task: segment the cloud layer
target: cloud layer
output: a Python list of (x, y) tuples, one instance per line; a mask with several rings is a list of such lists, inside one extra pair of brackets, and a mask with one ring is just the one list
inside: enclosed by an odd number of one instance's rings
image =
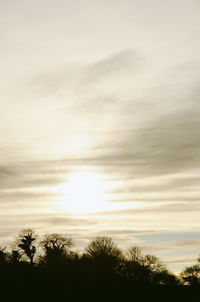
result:
[[(157, 0), (151, 1), (151, 5), (146, 5), (146, 1), (110, 1), (106, 4), (98, 1), (50, 1), (43, 0), (32, 3), (22, 0), (17, 3), (0, 3), (2, 47), (0, 57), (1, 68), (0, 109), (0, 242), (8, 242), (19, 229), (26, 227), (33, 227), (42, 234), (50, 230), (69, 234), (75, 238), (78, 248), (85, 246), (90, 239), (102, 235), (112, 236), (123, 247), (136, 244), (143, 246), (145, 251), (154, 252), (168, 261), (173, 270), (177, 270), (194, 260), (198, 245), (200, 197), (199, 183), (200, 175), (200, 145), (199, 64), (199, 3), (194, 0), (189, 2), (176, 0), (164, 4)], [(103, 176), (105, 180), (116, 184), (114, 188), (107, 190), (105, 203), (113, 206), (112, 210), (93, 213), (79, 215), (66, 212), (60, 206), (61, 193), (56, 189), (62, 184), (67, 183), (72, 173), (83, 168)], [(161, 236), (157, 242), (152, 241), (161, 233), (168, 234), (168, 241), (163, 243)], [(187, 232), (194, 233), (196, 237), (188, 239)], [(147, 234), (147, 239), (141, 239), (140, 234)], [(181, 239), (172, 237), (176, 231)]]

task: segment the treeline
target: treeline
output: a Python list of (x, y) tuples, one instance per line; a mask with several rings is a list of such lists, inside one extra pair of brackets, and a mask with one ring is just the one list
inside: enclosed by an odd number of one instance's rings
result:
[(1, 294), (5, 301), (16, 299), (27, 301), (38, 299), (36, 301), (48, 301), (52, 299), (58, 301), (72, 299), (79, 302), (85, 298), (95, 301), (108, 300), (110, 301), (115, 300), (140, 299), (140, 301), (179, 301), (187, 300), (192, 301), (200, 300), (200, 259), (197, 260), (197, 264), (185, 268), (181, 274), (177, 276), (168, 270), (166, 266), (160, 259), (153, 255), (148, 254), (144, 255), (139, 247), (135, 246), (130, 247), (124, 253), (120, 250), (110, 237), (98, 237), (89, 243), (89, 244), (82, 253), (75, 252), (72, 238), (59, 234), (48, 234), (41, 238), (31, 229), (25, 229), (20, 232), (17, 237), (11, 248), (0, 248), (0, 280)]

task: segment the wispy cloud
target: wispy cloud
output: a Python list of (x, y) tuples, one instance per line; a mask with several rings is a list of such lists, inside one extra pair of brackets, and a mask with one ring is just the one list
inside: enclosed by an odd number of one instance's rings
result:
[[(42, 233), (52, 230), (72, 234), (80, 247), (97, 235), (111, 235), (124, 246), (140, 242), (136, 234), (150, 232), (154, 235), (162, 231), (172, 232), (176, 229), (180, 232), (199, 230), (200, 192), (199, 188), (200, 168), (200, 147), (199, 64), (199, 3), (195, 1), (182, 1), (180, 11), (180, 1), (162, 4), (157, 0), (152, 1), (151, 6), (146, 5), (145, 1), (110, 1), (105, 6), (104, 2), (78, 1), (74, 4), (68, 1), (60, 1), (59, 5), (43, 0), (32, 3), (21, 0), (16, 3), (0, 3), (2, 44), (0, 77), (1, 83), (0, 95), (1, 99), (0, 109), (0, 200), (0, 236), (7, 241), (16, 230), (16, 224), (20, 228), (32, 226)], [(83, 167), (103, 175), (107, 181), (116, 182), (116, 188), (106, 191), (107, 203), (123, 205), (123, 210), (98, 212), (78, 217), (63, 211), (59, 206), (60, 193), (53, 189), (67, 181), (72, 172)], [(167, 246), (173, 250), (187, 249), (187, 242), (177, 241)], [(189, 242), (195, 252), (197, 243)], [(154, 248), (166, 249), (160, 245)], [(103, 20), (99, 10), (104, 16)]]

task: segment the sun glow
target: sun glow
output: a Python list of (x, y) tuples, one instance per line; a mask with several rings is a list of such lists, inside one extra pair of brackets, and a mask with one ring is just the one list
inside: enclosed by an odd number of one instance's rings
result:
[(78, 171), (80, 172), (75, 172), (70, 175), (68, 181), (59, 186), (58, 190), (62, 196), (61, 207), (65, 210), (69, 212), (76, 213), (86, 213), (100, 211), (105, 209), (104, 202), (106, 199), (107, 191), (115, 186), (114, 182), (109, 182), (105, 180), (103, 176), (99, 174), (87, 171)]

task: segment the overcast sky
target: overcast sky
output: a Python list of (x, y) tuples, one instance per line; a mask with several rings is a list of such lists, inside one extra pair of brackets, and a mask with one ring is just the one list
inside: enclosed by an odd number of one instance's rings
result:
[[(70, 0), (17, 0), (0, 1), (0, 180), (0, 243), (11, 241), (19, 230), (26, 227), (33, 227), (41, 234), (48, 232), (59, 232), (73, 236), (78, 248), (84, 247), (90, 239), (100, 235), (111, 236), (122, 247), (139, 244), (146, 253), (153, 253), (166, 261), (172, 270), (177, 271), (197, 260), (200, 244), (200, 223), (199, 219), (200, 201), (200, 108), (199, 91), (200, 69), (200, 4), (199, 0), (122, 0)], [(85, 168), (95, 174), (102, 175), (107, 183), (117, 184), (107, 194), (107, 199), (103, 202), (112, 204), (112, 210), (93, 213), (70, 213), (59, 207), (60, 194), (56, 188), (67, 181), (72, 173)]]

